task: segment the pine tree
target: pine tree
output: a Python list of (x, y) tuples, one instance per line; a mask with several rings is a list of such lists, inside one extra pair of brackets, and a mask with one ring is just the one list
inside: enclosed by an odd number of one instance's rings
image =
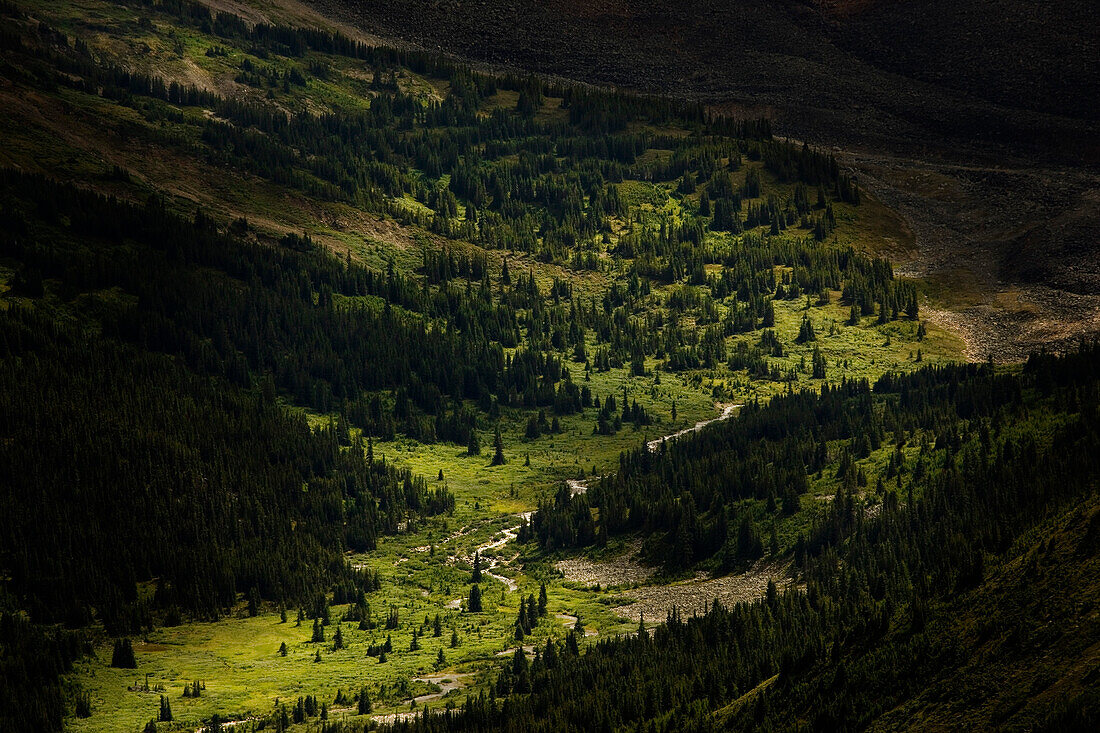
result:
[(279, 656), (286, 657), (288, 653), (288, 649), (286, 643), (282, 642), (279, 649)]
[(503, 452), (503, 443), (499, 426), (495, 429), (494, 444), (495, 452), (491, 464), (493, 466), (499, 466), (504, 464), (505, 460)]
[(86, 692), (78, 692), (76, 696), (75, 705), (75, 715), (79, 718), (88, 718), (92, 714), (91, 709), (90, 694)]
[(357, 702), (357, 711), (359, 715), (366, 715), (371, 713), (373, 708), (372, 703), (367, 688), (363, 687), (359, 694)]
[(816, 334), (812, 324), (808, 317), (809, 316), (804, 316), (800, 326), (799, 334), (796, 340), (799, 343), (806, 343), (816, 340)]
[(111, 667), (133, 669), (137, 667), (135, 655), (133, 649), (132, 644), (129, 638), (125, 638), (115, 641), (112, 656)]
[(173, 715), (170, 704), (169, 698), (164, 695), (160, 695), (160, 709), (158, 715), (158, 721), (163, 722), (169, 722), (173, 720)]
[(323, 626), (321, 624), (319, 619), (315, 618), (314, 620), (312, 634), (311, 642), (316, 643), (324, 642), (325, 639)]
[(471, 578), (470, 582), (475, 584), (480, 583), (482, 579), (482, 575), (479, 552), (475, 550), (475, 554)]
[(482, 600), (480, 587), (476, 583), (471, 586), (467, 607), (468, 611), (475, 613), (478, 613), (482, 611)]
[(345, 648), (344, 641), (342, 633), (342, 628), (338, 623), (334, 636), (334, 650), (340, 650)]
[(527, 627), (529, 632), (537, 625), (539, 616), (537, 603), (533, 594), (530, 594), (527, 599), (526, 608), (527, 614), (526, 614), (528, 623)]
[(816, 344), (812, 356), (812, 378), (817, 379), (824, 379), (826, 376), (826, 361), (819, 348)]

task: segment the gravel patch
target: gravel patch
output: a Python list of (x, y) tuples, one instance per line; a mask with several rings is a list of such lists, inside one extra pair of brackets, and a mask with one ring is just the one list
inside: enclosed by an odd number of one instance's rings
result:
[(642, 586), (628, 592), (635, 602), (612, 609), (617, 615), (636, 621), (644, 616), (647, 620), (661, 622), (676, 608), (682, 616), (704, 613), (707, 607), (717, 598), (726, 607), (742, 601), (753, 601), (765, 595), (769, 580), (774, 580), (781, 591), (792, 584), (788, 576), (789, 564), (762, 560), (743, 573), (715, 578), (709, 578), (701, 573), (691, 580), (665, 585)]

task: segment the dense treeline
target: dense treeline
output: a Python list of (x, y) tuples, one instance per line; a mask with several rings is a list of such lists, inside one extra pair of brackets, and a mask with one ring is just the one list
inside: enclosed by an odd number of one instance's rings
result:
[[(0, 694), (0, 729), (14, 731), (62, 730), (65, 717), (73, 711), (67, 701), (60, 676), (71, 671), (73, 662), (90, 651), (83, 633), (32, 623), (24, 614), (8, 607), (11, 599), (0, 599), (0, 678), (5, 682)], [(78, 716), (88, 717), (87, 697), (82, 695), (76, 700), (75, 711)]]
[[(958, 594), (983, 584), (986, 558), (1004, 553), (1029, 527), (1067, 505), (1094, 497), (1100, 470), (1100, 349), (1092, 347), (1067, 358), (1033, 357), (1021, 376), (1004, 376), (984, 366), (927, 370), (879, 381), (873, 394), (891, 403), (898, 429), (938, 435), (921, 457), (926, 469), (907, 472), (901, 490), (890, 488), (874, 514), (856, 496), (836, 500), (798, 558), (807, 589), (781, 592), (771, 584), (764, 599), (727, 608), (714, 604), (704, 616), (684, 619), (675, 614), (654, 631), (599, 642), (581, 655), (573, 638), (537, 651), (533, 662), (520, 652), (501, 676), (508, 699), (480, 695), (456, 711), (428, 715), (392, 728), (407, 731), (513, 730), (517, 731), (785, 729), (857, 730), (925, 690), (929, 680), (962, 664), (949, 612), (934, 625), (929, 622), (938, 603), (950, 610)], [(714, 449), (718, 434), (757, 429), (757, 440), (774, 441), (799, 410), (790, 399), (757, 410), (727, 427), (707, 431), (678, 445), (684, 457)], [(1100, 713), (1095, 696), (1068, 701), (1045, 698), (1037, 704), (1041, 730), (1086, 723)], [(1005, 634), (1000, 654), (1019, 659), (1029, 641), (1053, 637), (1042, 618), (1011, 629), (990, 619), (985, 634)], [(847, 412), (855, 425), (866, 419), (868, 387), (859, 384), (815, 401), (822, 413)], [(1073, 557), (1083, 560), (1097, 553), (1095, 514)], [(754, 697), (716, 717), (715, 712), (753, 689)], [(674, 446), (651, 461), (672, 467)], [(637, 471), (637, 455), (624, 457), (624, 471)], [(774, 409), (774, 421), (761, 419)]]
[[(4, 231), (0, 252), (20, 263), (11, 292), (26, 304), (4, 310), (2, 345), (4, 440), (4, 505), (3, 556), (14, 586), (36, 620), (87, 621), (92, 610), (114, 633), (138, 629), (151, 621), (151, 609), (138, 600), (135, 583), (157, 577), (160, 582), (153, 606), (213, 615), (253, 587), (265, 598), (290, 603), (345, 577), (368, 587), (374, 582), (346, 570), (339, 555), (345, 547), (372, 549), (378, 532), (394, 532), (409, 515), (443, 513), (453, 508), (453, 496), (371, 456), (361, 442), (349, 447), (349, 427), (343, 422), (314, 430), (275, 402), (279, 390), (321, 410), (368, 386), (404, 384), (415, 400), (463, 379), (437, 371), (418, 382), (412, 360), (481, 364), (469, 343), (430, 330), (391, 307), (378, 313), (337, 308), (330, 293), (383, 291), (397, 299), (404, 287), (397, 278), (346, 266), (301, 240), (276, 248), (249, 243), (232, 232), (221, 232), (203, 215), (187, 221), (166, 211), (155, 197), (145, 206), (133, 206), (39, 177), (8, 171), (2, 181)], [(517, 358), (492, 360), (505, 386), (534, 381), (547, 362)], [(351, 342), (372, 351), (354, 353)]]
[[(966, 365), (938, 367), (903, 376), (886, 375), (873, 387), (862, 380), (822, 386), (820, 394), (809, 391), (775, 397), (765, 408), (754, 402), (744, 407), (737, 419), (704, 431), (694, 440), (662, 444), (658, 454), (644, 446), (621, 455), (618, 473), (603, 477), (586, 495), (571, 498), (567, 492), (557, 494), (553, 503), (541, 508), (531, 519), (531, 535), (547, 548), (582, 545), (620, 533), (641, 531), (653, 543), (667, 544), (668, 552), (658, 553), (672, 569), (681, 569), (719, 553), (720, 564), (728, 568), (754, 560), (763, 552), (756, 538), (767, 524), (795, 513), (813, 475), (839, 461), (838, 475), (848, 493), (867, 483), (852, 463), (893, 442), (888, 479), (900, 478), (904, 460), (901, 448), (914, 431), (939, 436), (938, 441), (951, 443), (958, 421), (988, 418), (1002, 405), (1019, 400), (1020, 385), (1009, 377), (976, 378), (984, 367)], [(811, 550), (826, 542), (824, 527), (808, 539)], [(599, 527), (594, 526), (588, 506), (599, 507)], [(839, 528), (829, 527), (828, 541), (834, 541)], [(766, 503), (766, 516), (761, 517), (756, 503)]]
[[(48, 242), (17, 208), (10, 213), (14, 230), (0, 240), (0, 253), (21, 261), (20, 292), (40, 294), (43, 280), (58, 280), (61, 297), (67, 300), (82, 292), (118, 288), (137, 299), (137, 307), (101, 311), (105, 331), (152, 350), (177, 354), (197, 372), (220, 375), (236, 385), (246, 386), (254, 374), (270, 374), (276, 386), (294, 397), (296, 402), (329, 412), (369, 391), (402, 389), (412, 403), (432, 415), (446, 409), (445, 397), (477, 399), (491, 395), (508, 405), (562, 379), (563, 367), (554, 356), (521, 350), (508, 356), (493, 339), (495, 323), (515, 331), (514, 317), (495, 318), (492, 306), (481, 306), (456, 289), (435, 300), (414, 293), (415, 286), (391, 270), (383, 274), (337, 260), (300, 238), (290, 237), (281, 248), (262, 246), (220, 229), (200, 211), (189, 221), (167, 211), (156, 196), (141, 207), (38, 177), (8, 171), (0, 182), (9, 190), (17, 188), (46, 221), (65, 222), (69, 237)], [(393, 304), (422, 309), (429, 318), (406, 317), (396, 307), (374, 308), (336, 300), (336, 296), (376, 295)], [(448, 317), (463, 327), (444, 330), (431, 326), (431, 317)]]
[[(404, 471), (366, 457), (363, 451), (341, 451), (334, 429), (315, 430), (277, 404), (269, 384), (246, 390), (190, 373), (179, 361), (59, 327), (33, 311), (11, 308), (1, 315), (4, 447), (0, 454), (6, 480), (0, 500), (7, 520), (0, 535), (2, 555), (13, 589), (35, 620), (82, 625), (96, 615), (111, 633), (135, 632), (153, 623), (153, 610), (177, 608), (212, 617), (235, 603), (239, 594), (255, 588), (263, 597), (288, 604), (311, 598), (315, 590), (345, 579), (371, 591), (376, 581), (346, 568), (341, 553), (349, 545), (369, 550), (378, 531), (392, 531), (411, 512), (446, 511), (453, 503)], [(137, 583), (157, 579), (152, 603), (137, 593)]]

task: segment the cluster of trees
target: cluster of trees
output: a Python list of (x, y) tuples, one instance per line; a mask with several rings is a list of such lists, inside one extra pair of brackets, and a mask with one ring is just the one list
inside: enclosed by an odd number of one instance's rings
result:
[[(72, 671), (74, 662), (91, 651), (91, 646), (84, 633), (55, 626), (35, 623), (13, 605), (10, 598), (0, 599), (0, 679), (4, 679), (4, 686), (0, 693), (0, 728), (7, 730), (63, 730), (65, 717), (74, 711), (68, 700), (62, 677)], [(92, 715), (90, 698), (85, 693), (75, 699), (75, 712), (80, 718)]]
[[(532, 516), (530, 536), (546, 547), (583, 546), (617, 533), (642, 532), (656, 557), (664, 557), (671, 569), (681, 569), (716, 555), (727, 568), (756, 558), (746, 537), (761, 535), (781, 517), (795, 513), (813, 475), (839, 460), (845, 489), (854, 492), (861, 479), (851, 462), (895, 441), (891, 478), (900, 478), (902, 470), (918, 470), (916, 466), (905, 467), (900, 447), (912, 439), (914, 431), (935, 435), (956, 428), (960, 418), (972, 421), (992, 416), (1001, 405), (1019, 400), (1020, 384), (1009, 378), (983, 374), (987, 369), (970, 365), (923, 370), (910, 377), (886, 376), (873, 386), (865, 381), (845, 381), (836, 386), (823, 385), (820, 392), (807, 391), (774, 397), (766, 407), (750, 402), (735, 420), (708, 428), (692, 440), (663, 445), (657, 454), (644, 446), (621, 455), (618, 473), (602, 477), (586, 494), (572, 497), (562, 490)], [(825, 369), (819, 352), (815, 352), (814, 371)], [(816, 533), (806, 539), (812, 546), (822, 542)], [(594, 521), (591, 509), (598, 508), (599, 524)]]
[(521, 600), (515, 625), (515, 640), (521, 642), (526, 636), (530, 635), (540, 619), (547, 614), (547, 605), (548, 601), (545, 583), (541, 583), (537, 602), (534, 594), (530, 594), (526, 600)]

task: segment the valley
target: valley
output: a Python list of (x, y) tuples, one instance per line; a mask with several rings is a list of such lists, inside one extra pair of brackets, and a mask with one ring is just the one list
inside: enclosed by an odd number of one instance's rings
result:
[[(1093, 566), (1094, 456), (1096, 433), (1095, 366), (1071, 347), (1097, 323), (1087, 256), (1023, 285), (972, 273), (1022, 265), (989, 248), (951, 249), (990, 219), (970, 215), (998, 176), (1009, 176), (992, 239), (1021, 236), (1037, 249), (1055, 233), (1073, 250), (1089, 235), (1088, 175), (1057, 182), (1039, 169), (951, 169), (782, 138), (764, 116), (700, 101), (698, 78), (651, 95), (527, 73), (521, 58), (461, 58), (422, 48), (322, 3), (172, 0), (19, 0), (2, 4), (0, 87), (0, 467), (0, 510), (11, 518), (0, 537), (0, 672), (12, 681), (11, 730), (188, 731), (536, 730), (721, 729), (758, 723), (827, 729), (839, 719), (894, 722), (903, 705), (939, 722), (950, 719), (896, 667), (897, 651), (917, 649), (927, 672), (981, 686), (943, 650), (954, 630), (1032, 685), (997, 722), (1033, 723), (1095, 686), (1078, 641), (1047, 631), (1050, 645), (1075, 651), (1039, 669), (1023, 639), (1039, 634), (1037, 614), (974, 632), (961, 593), (985, 603), (1014, 588), (1010, 568), (1040, 554), (1079, 578)], [(1019, 180), (1041, 180), (1027, 206), (1056, 222), (1038, 234), (1008, 202)], [(896, 681), (897, 709), (878, 709), (867, 691), (876, 674)], [(1056, 524), (1067, 549), (1050, 550), (1030, 533), (1034, 523)], [(7, 653), (38, 648), (39, 667)], [(1043, 344), (1067, 355), (1023, 359)], [(837, 660), (863, 687), (832, 676)], [(1083, 197), (1076, 213), (1057, 216), (1073, 196)], [(823, 705), (820, 689), (843, 691)]]

